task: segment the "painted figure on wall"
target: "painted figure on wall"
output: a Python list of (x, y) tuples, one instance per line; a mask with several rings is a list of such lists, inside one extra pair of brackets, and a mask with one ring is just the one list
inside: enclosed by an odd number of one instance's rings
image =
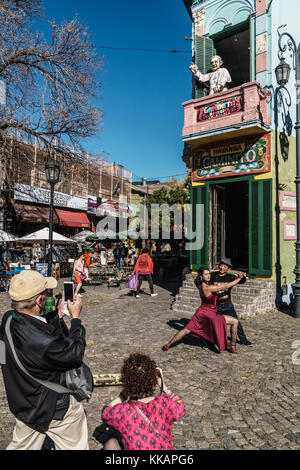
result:
[(211, 60), (211, 66), (213, 71), (206, 74), (202, 74), (198, 69), (197, 65), (193, 63), (189, 68), (193, 74), (196, 80), (202, 83), (209, 82), (210, 85), (209, 90), (209, 96), (219, 92), (227, 90), (227, 84), (231, 82), (231, 76), (226, 68), (221, 68), (222, 64), (223, 64), (222, 60), (220, 56), (214, 56)]

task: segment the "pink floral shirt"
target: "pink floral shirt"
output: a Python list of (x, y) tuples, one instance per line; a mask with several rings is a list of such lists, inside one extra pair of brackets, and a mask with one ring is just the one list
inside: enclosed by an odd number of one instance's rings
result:
[[(174, 450), (172, 443), (172, 432), (171, 427), (173, 422), (183, 417), (186, 412), (184, 403), (171, 392), (170, 395), (163, 394), (146, 403), (139, 401), (126, 402), (118, 404), (112, 407), (110, 406), (104, 407), (101, 419), (121, 432), (125, 450)], [(143, 417), (134, 409), (130, 403), (134, 403), (149, 419), (152, 424), (147, 424)], [(165, 435), (167, 439), (163, 438), (154, 428), (155, 426), (161, 434)]]

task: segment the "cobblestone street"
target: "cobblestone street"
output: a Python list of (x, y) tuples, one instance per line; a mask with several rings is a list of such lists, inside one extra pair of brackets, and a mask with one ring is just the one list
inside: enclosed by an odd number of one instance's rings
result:
[[(299, 386), (300, 366), (292, 363), (292, 343), (300, 338), (300, 320), (276, 311), (243, 320), (243, 325), (249, 339), (254, 342), (253, 347), (237, 345), (240, 355), (233, 355), (226, 352), (221, 355), (202, 348), (200, 342), (190, 336), (166, 353), (160, 349), (185, 323), (187, 316), (171, 310), (171, 306), (180, 285), (176, 280), (155, 287), (158, 297), (150, 297), (147, 283), (143, 284), (144, 292), (139, 299), (135, 299), (124, 289), (94, 286), (86, 287), (83, 296), (84, 306), (81, 317), (87, 332), (87, 343), (85, 360), (94, 373), (118, 373), (123, 359), (134, 351), (142, 351), (151, 356), (163, 370), (167, 386), (176, 392), (185, 402), (187, 415), (173, 426), (174, 448), (180, 450), (214, 449), (300, 449), (300, 390)], [(121, 391), (120, 386), (96, 387), (91, 402), (85, 404), (89, 426), (91, 449), (100, 449), (101, 445), (92, 438), (92, 432), (100, 422), (101, 408)], [(14, 423), (14, 419), (8, 408), (2, 377), (0, 373), (0, 449), (5, 449), (11, 438)], [(2, 307), (1, 316), (10, 306), (8, 294), (0, 293), (0, 299)]]

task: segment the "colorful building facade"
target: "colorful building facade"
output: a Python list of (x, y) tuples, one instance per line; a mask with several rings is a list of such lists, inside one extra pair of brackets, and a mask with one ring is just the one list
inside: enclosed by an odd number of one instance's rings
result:
[[(251, 277), (275, 280), (280, 291), (282, 284), (291, 284), (294, 280), (296, 228), (296, 196), (295, 192), (296, 154), (295, 123), (296, 101), (293, 70), (289, 85), (280, 88), (277, 84), (274, 69), (279, 64), (278, 49), (279, 32), (287, 31), (300, 41), (300, 34), (295, 13), (299, 7), (297, 0), (183, 0), (193, 23), (192, 60), (203, 75), (209, 73), (211, 58), (216, 55), (222, 58), (224, 68), (228, 69), (232, 80), (227, 89), (210, 95), (206, 85), (198, 82), (191, 74), (192, 98), (184, 103), (184, 123), (182, 137), (184, 144), (184, 160), (192, 173), (192, 184), (191, 195), (193, 208), (192, 231), (204, 231), (203, 248), (191, 252), (190, 264), (194, 271), (203, 264), (214, 269), (222, 257), (229, 257), (236, 268), (248, 272)], [(196, 221), (196, 204), (204, 204), (204, 227)], [(285, 59), (292, 67), (291, 52), (285, 53)]]

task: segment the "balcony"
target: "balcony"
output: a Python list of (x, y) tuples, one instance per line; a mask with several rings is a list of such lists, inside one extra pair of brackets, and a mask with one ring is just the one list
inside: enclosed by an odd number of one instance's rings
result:
[(184, 142), (192, 144), (194, 140), (203, 144), (210, 142), (213, 137), (214, 142), (246, 135), (264, 134), (270, 131), (272, 119), (268, 111), (268, 102), (271, 96), (271, 92), (263, 89), (259, 83), (254, 81), (239, 86), (219, 93), (202, 98), (188, 101), (183, 103), (184, 111), (184, 126), (182, 136)]

